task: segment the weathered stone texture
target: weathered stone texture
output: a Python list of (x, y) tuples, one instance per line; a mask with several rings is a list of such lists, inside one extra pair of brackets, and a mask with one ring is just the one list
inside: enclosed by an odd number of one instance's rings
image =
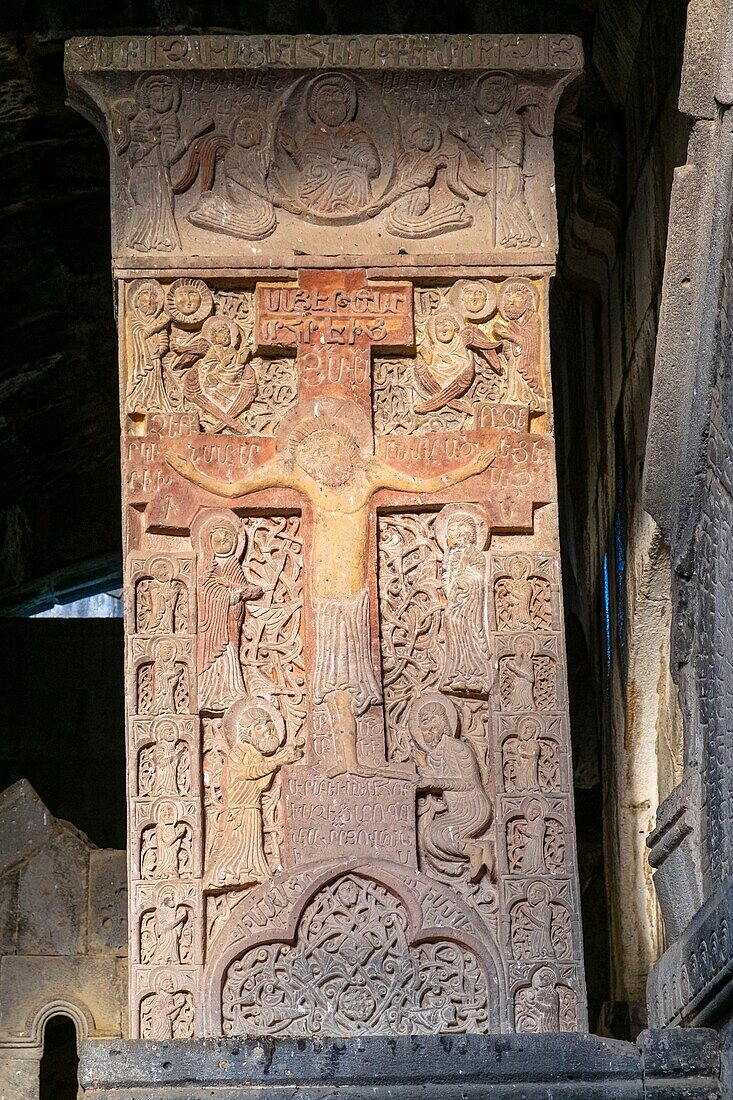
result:
[[(733, 133), (730, 104), (730, 5), (702, 2), (691, 4), (681, 105), (693, 118), (687, 165), (677, 173), (649, 433), (645, 504), (661, 524), (670, 543), (673, 569), (673, 666), (684, 714), (685, 777), (660, 808), (659, 827), (652, 839), (652, 858), (663, 857), (656, 872), (671, 942), (649, 976), (649, 1012), (657, 1023), (707, 1024), (720, 1028), (727, 1048), (730, 1042), (730, 1009), (733, 992), (730, 936), (733, 918), (733, 768), (731, 738), (733, 677), (732, 528), (733, 355), (732, 324), (733, 245), (730, 192)], [(729, 1078), (730, 1054), (725, 1054), (725, 1078)], [(685, 797), (696, 786), (700, 797)]]
[[(586, 678), (591, 677), (593, 703), (578, 708), (574, 735), (577, 740), (597, 738), (595, 760), (603, 775), (606, 894), (613, 952), (610, 1001), (604, 1012), (604, 1026), (615, 1028), (614, 1017), (644, 1023), (646, 974), (662, 949), (664, 933), (646, 860), (645, 839), (654, 826), (655, 808), (681, 776), (681, 732), (675, 688), (669, 670), (671, 609), (669, 556), (656, 525), (645, 515), (640, 498), (665, 253), (668, 208), (674, 167), (684, 160), (688, 129), (677, 108), (686, 4), (610, 5), (617, 20), (624, 23), (619, 51), (634, 27), (638, 36), (633, 54), (616, 71), (626, 82), (615, 93), (619, 114), (610, 113), (586, 133), (586, 154), (578, 163), (572, 186), (577, 200), (566, 208), (560, 235), (561, 274), (553, 287), (554, 327), (553, 366), (557, 412), (560, 496), (568, 614), (585, 645), (587, 668), (571, 681), (571, 696), (583, 698)], [(592, 798), (593, 772), (589, 767), (582, 777)], [(587, 935), (601, 935), (591, 925), (590, 906), (586, 906)], [(675, 488), (668, 477), (661, 491), (671, 496)], [(593, 66), (606, 48), (594, 45)], [(606, 87), (615, 87), (604, 72)]]
[(363, 1038), (355, 1043), (276, 1040), (118, 1043), (89, 1042), (83, 1046), (80, 1077), (90, 1100), (163, 1100), (184, 1090), (189, 1100), (288, 1097), (366, 1100), (370, 1097), (434, 1097), (446, 1100), (476, 1100), (489, 1094), (493, 1100), (545, 1100), (556, 1096), (571, 1100), (717, 1100), (721, 1097), (718, 1076), (720, 1062), (716, 1034), (702, 1029), (693, 1031), (645, 1032), (636, 1045), (590, 1036), (539, 1036), (399, 1038)]
[(22, 780), (0, 795), (0, 836), (7, 838), (14, 831), (17, 841), (0, 870), (0, 901), (3, 917), (3, 935), (0, 947), (0, 1047), (7, 1059), (0, 1076), (2, 1087), (31, 1095), (41, 1053), (45, 1020), (58, 1011), (72, 1016), (80, 1039), (92, 1035), (121, 1035), (126, 973), (126, 896), (123, 853), (93, 850), (86, 838), (67, 823), (55, 820), (27, 782)]

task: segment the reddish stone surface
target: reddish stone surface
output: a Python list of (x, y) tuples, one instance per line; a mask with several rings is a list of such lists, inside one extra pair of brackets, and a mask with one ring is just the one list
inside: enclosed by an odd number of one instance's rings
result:
[[(342, 71), (250, 70), (256, 39), (227, 72), (212, 61), (215, 40), (186, 40), (186, 60), (175, 72), (162, 40), (72, 42), (68, 67), (72, 98), (81, 108), (105, 117), (112, 157), (114, 250), (119, 302), (127, 610), (131, 1032), (138, 1037), (406, 1034), (583, 1030), (586, 1020), (575, 852), (548, 350), (547, 295), (554, 257), (551, 130), (556, 97), (578, 70), (579, 46), (543, 37), (497, 71), (482, 62), (433, 70), (417, 64), (414, 39), (378, 74), (365, 56)], [(498, 56), (507, 44), (481, 39)], [(474, 55), (456, 40), (454, 57)]]

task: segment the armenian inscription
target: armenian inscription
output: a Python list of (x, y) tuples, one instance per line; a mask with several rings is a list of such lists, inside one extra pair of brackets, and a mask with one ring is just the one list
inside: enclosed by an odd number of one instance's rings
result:
[(574, 833), (548, 351), (548, 289), (555, 253), (551, 124), (558, 96), (580, 67), (579, 44), (568, 38), (267, 39), (78, 39), (68, 47), (71, 99), (98, 121), (109, 142), (113, 183), (113, 238), (121, 334), (121, 416), (125, 518), (130, 906), (130, 1034), (138, 1038), (329, 1036), (575, 1030), (586, 1026)]

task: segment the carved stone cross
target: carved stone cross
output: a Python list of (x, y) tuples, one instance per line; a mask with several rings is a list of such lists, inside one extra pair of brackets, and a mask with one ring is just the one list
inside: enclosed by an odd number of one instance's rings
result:
[(121, 336), (130, 868), (130, 1034), (147, 1039), (582, 1030), (586, 1023), (574, 834), (549, 365), (548, 292), (556, 248), (551, 130), (555, 103), (580, 64), (579, 44), (564, 37), (208, 39), (82, 40), (68, 46), (71, 97), (108, 135), (113, 179), (113, 238)]

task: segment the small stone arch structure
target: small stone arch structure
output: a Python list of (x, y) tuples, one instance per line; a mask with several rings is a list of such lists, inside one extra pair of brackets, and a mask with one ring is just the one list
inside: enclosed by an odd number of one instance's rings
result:
[(124, 852), (98, 850), (70, 824), (55, 819), (30, 785), (24, 779), (0, 794), (0, 836), (13, 838), (0, 855), (0, 894), (15, 919), (9, 935), (0, 943), (0, 1097), (4, 1100), (35, 1100), (39, 1094), (39, 1077), (46, 1027), (51, 1019), (64, 1015), (74, 1024), (78, 1045), (89, 1037), (121, 1037), (125, 1002), (126, 938), (126, 893)]

